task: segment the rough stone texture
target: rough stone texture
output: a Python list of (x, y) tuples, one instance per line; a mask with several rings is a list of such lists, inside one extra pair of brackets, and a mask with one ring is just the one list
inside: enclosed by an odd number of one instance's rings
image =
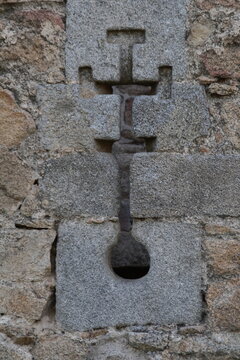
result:
[(19, 205), (27, 195), (33, 183), (36, 178), (36, 174), (26, 165), (22, 163), (20, 159), (14, 154), (9, 152), (4, 148), (0, 148), (0, 210), (3, 212), (8, 212), (10, 213), (17, 209)]
[(240, 215), (239, 201), (240, 185), (240, 159), (238, 155), (231, 155), (227, 156), (217, 155), (213, 156), (201, 155), (187, 155), (159, 154), (139, 154), (134, 156), (131, 169), (131, 211), (133, 216), (138, 217), (151, 217), (181, 215), (227, 215), (236, 216)]
[(82, 151), (98, 149), (95, 139), (108, 140), (114, 141), (120, 139), (120, 131), (119, 127), (120, 121), (120, 97), (116, 95), (105, 96), (100, 96), (89, 99), (84, 99), (80, 98), (80, 87), (76, 85), (62, 85), (50, 86), (52, 85), (39, 88), (38, 93), (38, 101), (40, 105), (41, 114), (41, 118), (38, 123), (39, 135), (44, 148), (48, 150), (57, 150), (61, 151), (68, 150), (74, 150)]
[[(91, 1), (80, 7), (83, 1), (75, 0), (83, 19), (80, 26), (84, 26), (84, 34), (76, 32), (76, 39), (91, 46), (93, 54), (87, 49), (85, 54), (80, 50), (78, 55), (83, 59), (90, 55), (95, 77), (110, 78), (116, 81), (123, 63), (120, 64), (119, 38), (106, 44), (105, 18), (109, 19), (113, 28), (121, 28), (128, 24), (140, 30), (146, 26), (146, 43), (133, 46), (133, 71), (135, 80), (150, 79), (158, 80), (158, 65), (173, 65), (173, 84), (196, 84), (196, 81), (205, 86), (210, 111), (210, 122), (199, 128), (204, 135), (197, 135), (196, 126), (198, 119), (193, 117), (188, 129), (183, 127), (183, 120), (176, 124), (181, 127), (176, 133), (184, 136), (175, 139), (159, 134), (165, 145), (164, 149), (187, 154), (197, 153), (230, 155), (239, 153), (240, 143), (239, 100), (239, 41), (240, 37), (239, 16), (240, 0), (194, 0), (188, 2), (189, 6), (180, 15), (179, 8), (184, 9), (184, 2), (155, 0), (150, 3), (142, 0)], [(203, 227), (206, 235), (202, 244), (202, 295), (208, 290), (207, 303), (203, 300), (203, 316), (200, 326), (187, 326), (173, 324), (169, 326), (149, 325), (99, 329), (95, 331), (64, 333), (54, 321), (54, 311), (48, 311), (49, 296), (53, 291), (53, 282), (49, 279), (48, 270), (44, 276), (45, 265), (39, 260), (40, 267), (39, 280), (28, 283), (6, 281), (1, 283), (0, 298), (2, 313), (9, 314), (0, 317), (0, 332), (6, 334), (11, 340), (4, 339), (0, 346), (0, 360), (30, 360), (29, 351), (39, 360), (93, 359), (124, 360), (143, 358), (149, 360), (240, 360), (238, 278), (237, 261), (240, 228), (239, 217), (206, 215), (178, 219), (179, 222), (198, 223)], [(4, 180), (10, 187), (14, 174), (18, 174), (14, 184), (15, 193), (21, 192), (21, 200), (17, 200), (4, 191), (4, 200), (1, 190), (0, 207), (5, 209), (0, 213), (1, 234), (8, 229), (12, 232), (15, 225), (30, 228), (57, 228), (58, 223), (47, 208), (42, 209), (38, 193), (39, 187), (36, 181), (33, 187), (31, 177), (26, 181), (27, 168), (20, 159), (34, 169), (39, 169), (41, 164), (50, 157), (62, 157), (62, 151), (82, 151), (75, 143), (70, 150), (62, 142), (56, 152), (52, 153), (39, 143), (39, 131), (29, 135), (28, 131), (17, 132), (18, 123), (14, 121), (9, 125), (11, 117), (24, 110), (40, 125), (35, 91), (41, 83), (45, 89), (48, 82), (54, 86), (65, 81), (65, 2), (39, 0), (0, 0), (0, 83), (5, 93), (14, 95), (15, 111), (6, 105), (10, 97), (5, 98), (1, 103), (10, 115), (4, 116), (4, 122), (0, 121), (0, 138), (10, 146), (9, 158), (18, 159), (15, 166), (1, 153), (0, 158), (9, 164), (10, 181)], [(19, 275), (15, 267), (15, 254), (11, 261), (14, 276), (22, 278), (32, 264), (35, 275), (38, 261), (31, 262), (31, 257), (25, 256), (31, 239), (22, 250), (16, 253)], [(92, 89), (80, 92), (81, 96), (96, 96), (100, 89), (110, 92), (100, 84), (92, 83)], [(98, 226), (106, 222), (106, 218), (92, 215), (89, 224)], [(33, 259), (43, 254), (38, 243), (35, 251), (32, 244)], [(85, 80), (77, 74), (78, 65), (72, 64), (75, 71), (73, 81)], [(186, 77), (186, 59), (180, 55), (188, 51), (189, 72)], [(48, 245), (44, 242), (44, 262), (49, 255)], [(165, 49), (169, 46), (170, 52), (169, 57), (173, 62), (164, 60), (167, 56)], [(94, 10), (106, 8), (102, 18)], [(163, 97), (167, 97), (162, 90), (166, 84), (158, 87)], [(104, 41), (96, 43), (91, 34)], [(111, 49), (105, 58), (102, 49)], [(172, 134), (168, 125), (163, 129), (168, 134)], [(9, 254), (11, 248), (6, 245), (3, 250)], [(22, 269), (19, 260), (24, 251)], [(90, 7), (97, 5), (92, 12), (87, 13)], [(102, 55), (102, 68), (97, 67)], [(162, 36), (158, 31), (157, 27), (166, 33)], [(114, 68), (108, 69), (108, 63), (113, 63)], [(61, 140), (56, 138), (49, 147)], [(22, 183), (30, 185), (24, 188), (22, 193)], [(5, 135), (2, 124), (7, 124)], [(164, 215), (163, 222), (171, 221)], [(158, 11), (161, 6), (165, 7), (165, 11)], [(174, 116), (171, 121), (175, 128)], [(47, 205), (48, 197), (42, 204)], [(151, 32), (147, 27), (150, 22)], [(5, 259), (4, 264), (10, 268)], [(115, 14), (116, 9), (122, 12)], [(62, 118), (58, 112), (56, 117)]]
[(29, 350), (21, 349), (23, 348), (17, 346), (10, 341), (7, 337), (0, 334), (0, 360), (33, 360), (32, 356), (31, 355), (28, 351)]
[(235, 98), (237, 99), (232, 99), (225, 102), (222, 106), (222, 111), (221, 113), (224, 124), (224, 132), (231, 141), (234, 146), (238, 149), (240, 149), (240, 126), (239, 122), (240, 114), (240, 97)]
[(237, 240), (214, 240), (210, 239), (205, 242), (205, 245), (207, 250), (207, 254), (209, 258), (208, 264), (209, 264), (214, 274), (219, 275), (235, 275), (239, 274), (240, 266), (240, 242)]
[(32, 353), (35, 360), (75, 360), (86, 359), (86, 353), (87, 355), (86, 347), (80, 339), (72, 339), (66, 336), (61, 336), (53, 335), (51, 336), (47, 336), (40, 339), (34, 347)]
[(49, 297), (52, 293), (54, 285), (52, 279), (47, 279), (41, 282), (31, 282), (19, 283), (7, 281), (0, 281), (0, 313), (7, 315), (12, 315), (23, 318), (31, 322), (33, 322), (40, 319)]
[(210, 285), (207, 294), (207, 303), (209, 307), (210, 315), (210, 322), (212, 327), (217, 329), (235, 331), (240, 331), (240, 309), (239, 305), (240, 301), (240, 282), (237, 278), (236, 280), (226, 281), (221, 281), (214, 283)]
[[(2, 44), (0, 52), (1, 70), (1, 76), (2, 84), (6, 83), (6, 86), (16, 90), (20, 99), (25, 105), (26, 108), (31, 108), (31, 103), (27, 97), (34, 95), (34, 89), (39, 81), (44, 81), (52, 83), (60, 82), (64, 80), (63, 69), (64, 69), (61, 46), (63, 46), (64, 34), (64, 28), (63, 15), (59, 9), (49, 8), (30, 7), (26, 8), (23, 4), (19, 5), (9, 9), (9, 7), (3, 7), (0, 17), (1, 38)], [(19, 84), (19, 78), (22, 80)], [(12, 77), (9, 75), (13, 73)]]
[(169, 334), (168, 332), (160, 331), (151, 331), (151, 333), (146, 332), (142, 332), (130, 333), (128, 336), (128, 343), (133, 347), (137, 349), (140, 349), (144, 351), (158, 351), (163, 350), (168, 346), (169, 338)]
[(202, 9), (206, 9), (208, 10), (216, 6), (220, 6), (233, 7), (240, 8), (240, 4), (239, 4), (238, 0), (197, 0), (196, 2), (197, 6), (198, 6)]
[(66, 59), (66, 69), (68, 80), (78, 82), (78, 67), (89, 66), (93, 67), (93, 75), (96, 80), (116, 82), (120, 80), (120, 48), (118, 44), (112, 44), (107, 41), (107, 30), (131, 29), (146, 30), (146, 36), (145, 43), (141, 44), (137, 44), (133, 46), (133, 79), (136, 81), (157, 81), (159, 77), (159, 66), (173, 65), (173, 79), (183, 79), (186, 75), (187, 70), (186, 55), (186, 45), (185, 38), (187, 13), (186, 8), (187, 0), (182, 0), (177, 2), (173, 0), (163, 1), (154, 0), (150, 3), (142, 0), (117, 0), (110, 3), (107, 1), (99, 2), (95, 0), (85, 1), (74, 0), (68, 2)]
[(0, 228), (0, 280), (19, 282), (27, 282), (44, 280), (51, 273), (50, 252), (52, 244), (56, 236), (56, 232), (52, 230), (31, 230), (9, 229), (1, 230)]
[(152, 358), (146, 354), (142, 351), (136, 350), (130, 347), (125, 339), (115, 339), (117, 340), (108, 341), (108, 342), (104, 341), (100, 342), (97, 346), (93, 347), (89, 352), (89, 359), (94, 360), (103, 360), (107, 359), (112, 360), (118, 359), (116, 360), (129, 360), (127, 359), (136, 360), (149, 360)]
[(111, 154), (99, 153), (93, 154), (77, 154), (65, 156), (59, 159), (49, 160), (44, 167), (45, 174), (40, 184), (40, 196), (43, 206), (50, 211), (61, 217), (84, 215), (117, 216), (118, 212), (118, 168), (116, 160)]
[[(180, 336), (176, 336), (176, 338), (171, 341), (169, 345), (169, 353), (175, 355), (174, 359), (191, 359), (195, 360), (199, 359), (201, 360), (206, 359), (223, 360), (227, 359), (228, 360), (238, 359), (240, 353), (239, 338), (239, 334), (216, 333), (212, 333), (209, 337), (205, 336), (205, 335), (197, 337), (189, 336), (185, 338)], [(175, 356), (180, 354), (180, 357)]]
[(0, 312), (9, 315), (23, 316), (28, 320), (35, 320), (39, 319), (47, 300), (50, 295), (53, 284), (51, 278), (51, 272), (50, 253), (51, 247), (56, 235), (55, 231), (51, 230), (41, 230), (43, 231), (31, 230), (8, 229), (0, 231), (0, 279), (1, 283), (0, 288), (1, 308)]
[(0, 88), (0, 145), (4, 145), (8, 147), (12, 147), (19, 144), (29, 135), (35, 130), (35, 126), (34, 122), (31, 117), (27, 112), (22, 111), (16, 103), (14, 97), (10, 92)]
[(65, 222), (60, 225), (57, 261), (57, 320), (67, 329), (80, 330), (118, 325), (156, 323), (182, 323), (186, 322), (191, 323), (199, 321), (201, 313), (201, 303), (200, 290), (201, 286), (200, 251), (200, 240), (201, 232), (198, 226), (178, 223), (164, 223), (147, 221), (134, 223), (133, 236), (147, 247), (151, 258), (151, 265), (149, 273), (145, 277), (135, 280), (126, 280), (115, 275), (109, 266), (108, 259), (110, 248), (117, 241), (118, 226), (112, 223), (88, 224), (83, 220), (78, 222)]
[(173, 149), (175, 150), (187, 146), (200, 136), (207, 135), (210, 123), (209, 118), (207, 103), (204, 91), (201, 86), (188, 83), (173, 83), (171, 99), (162, 100), (160, 94), (152, 97), (146, 96), (142, 96), (135, 99), (133, 107), (133, 124), (134, 132), (137, 137), (143, 137), (147, 138), (156, 137), (156, 141), (154, 145), (154, 151), (159, 151)]

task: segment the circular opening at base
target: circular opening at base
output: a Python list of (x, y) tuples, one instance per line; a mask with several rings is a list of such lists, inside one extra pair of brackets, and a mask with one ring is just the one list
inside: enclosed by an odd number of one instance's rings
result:
[(148, 251), (145, 246), (141, 243), (135, 240), (130, 233), (126, 233), (122, 232), (119, 236), (119, 239), (116, 245), (113, 246), (110, 252), (110, 264), (112, 269), (115, 274), (122, 278), (127, 279), (138, 279), (144, 277), (149, 272), (150, 266), (150, 257)]

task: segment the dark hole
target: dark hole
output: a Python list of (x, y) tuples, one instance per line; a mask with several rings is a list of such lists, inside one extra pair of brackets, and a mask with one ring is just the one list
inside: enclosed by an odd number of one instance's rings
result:
[(123, 278), (128, 279), (137, 279), (145, 276), (148, 272), (150, 268), (150, 266), (141, 266), (143, 267), (138, 266), (134, 267), (135, 266), (127, 266), (123, 267), (114, 267), (113, 270), (117, 275)]
[(149, 272), (150, 266), (150, 257), (148, 251), (144, 245), (133, 238), (130, 232), (120, 232), (118, 243), (112, 247), (110, 254), (110, 262), (112, 270), (120, 277), (127, 279), (138, 279), (145, 276)]

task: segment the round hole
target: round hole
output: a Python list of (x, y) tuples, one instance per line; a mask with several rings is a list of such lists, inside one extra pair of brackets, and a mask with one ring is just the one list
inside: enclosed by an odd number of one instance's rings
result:
[(112, 247), (110, 253), (110, 261), (111, 267), (114, 273), (120, 277), (127, 279), (138, 279), (143, 277), (149, 272), (150, 266), (150, 257), (148, 251), (144, 245), (137, 241), (132, 237), (131, 233), (125, 232), (121, 232), (118, 240), (117, 244)]

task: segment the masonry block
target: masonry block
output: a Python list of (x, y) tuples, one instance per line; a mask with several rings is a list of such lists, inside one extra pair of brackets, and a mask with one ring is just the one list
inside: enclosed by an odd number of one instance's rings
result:
[(93, 151), (97, 149), (96, 139), (115, 141), (120, 138), (120, 131), (119, 127), (120, 119), (120, 96), (116, 95), (101, 95), (87, 99), (80, 97), (80, 87), (77, 85), (59, 85), (51, 85), (38, 87), (38, 102), (40, 107), (41, 115), (38, 125), (39, 134), (41, 143), (45, 149), (54, 151), (59, 150), (88, 150)]
[(46, 162), (43, 169), (43, 178), (40, 182), (40, 196), (43, 206), (56, 215), (62, 217), (85, 215), (118, 216), (118, 198), (119, 186), (118, 165), (113, 155), (105, 153), (85, 154), (80, 153), (78, 154), (68, 155), (57, 159), (53, 159)]
[(133, 78), (134, 82), (153, 81), (158, 81), (159, 75), (158, 70), (160, 66), (168, 65), (173, 67), (173, 78), (177, 80), (185, 78), (187, 72), (186, 37), (187, 0), (154, 0), (150, 1), (136, 0), (127, 0), (103, 1), (91, 0), (87, 1), (81, 0), (72, 0), (67, 3), (67, 10), (68, 14), (67, 21), (66, 66), (66, 72), (68, 80), (78, 82), (78, 75), (79, 67), (91, 66), (93, 70), (93, 75), (96, 80), (106, 82), (120, 82), (121, 73), (121, 58), (122, 50), (126, 45), (126, 40), (121, 44), (117, 41), (113, 43), (109, 31), (120, 31), (132, 32), (141, 30), (145, 32), (145, 42), (136, 39), (135, 44), (129, 44), (132, 48)]
[(137, 137), (152, 138), (157, 138), (154, 147), (154, 151), (174, 150), (188, 146), (198, 137), (207, 135), (210, 124), (207, 101), (204, 90), (199, 84), (185, 83), (179, 83), (173, 82), (171, 92), (171, 98), (167, 99), (162, 99), (160, 94), (153, 96), (140, 96), (135, 98), (133, 106), (133, 124), (134, 132)]
[(189, 224), (172, 222), (164, 223), (149, 220), (143, 221), (135, 221), (132, 235), (148, 249), (151, 260), (150, 270), (147, 275), (139, 279), (129, 280), (117, 276), (109, 266), (109, 254), (111, 247), (117, 242), (118, 224), (110, 222), (99, 224), (90, 224), (85, 220), (79, 221), (66, 221), (60, 224), (57, 257), (57, 320), (65, 328), (71, 330), (84, 330), (111, 326), (137, 324), (154, 324), (187, 323), (192, 324), (200, 320), (201, 308), (201, 272), (200, 249), (201, 230), (198, 226)]
[(131, 193), (130, 195), (132, 216), (144, 218), (148, 217), (169, 216), (215, 215), (240, 216), (240, 155), (185, 155), (148, 153), (135, 155), (131, 167)]

